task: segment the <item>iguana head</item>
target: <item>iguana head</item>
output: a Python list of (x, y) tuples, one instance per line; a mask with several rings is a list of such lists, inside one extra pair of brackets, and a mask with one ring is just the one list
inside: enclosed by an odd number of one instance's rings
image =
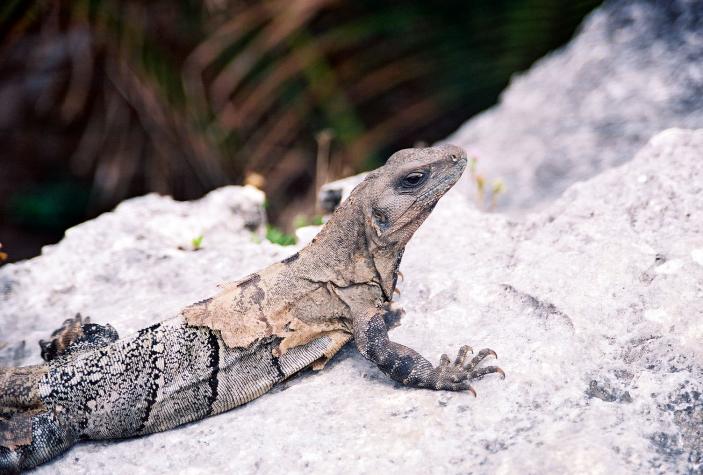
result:
[(439, 200), (459, 179), (467, 164), (467, 157), (463, 149), (449, 144), (435, 147), (410, 149), (401, 150), (392, 155), (384, 166), (369, 174), (365, 180), (352, 193), (348, 201), (358, 201), (364, 221), (364, 230), (366, 237), (367, 255), (375, 270), (376, 277), (387, 299), (391, 301), (397, 278), (397, 270), (405, 247), (414, 233), (432, 211)]
[(413, 234), (432, 211), (440, 198), (457, 182), (467, 164), (466, 153), (460, 148), (449, 144), (435, 147), (399, 150), (389, 158), (386, 164), (370, 173), (352, 192), (348, 199), (342, 203), (305, 252), (306, 256), (301, 262), (308, 258), (314, 260), (314, 264), (299, 264), (299, 268), (309, 265), (318, 280), (333, 279), (339, 284), (360, 283), (366, 279), (375, 280), (381, 287), (386, 298), (391, 300), (396, 281), (398, 265), (404, 249)]
[(366, 218), (367, 237), (375, 249), (395, 252), (403, 249), (413, 234), (427, 217), (440, 199), (457, 181), (466, 167), (467, 157), (463, 149), (452, 145), (441, 145), (436, 147), (407, 149), (401, 150), (392, 155), (384, 166), (371, 173), (365, 181), (364, 193), (366, 197), (362, 205), (366, 207), (363, 214)]

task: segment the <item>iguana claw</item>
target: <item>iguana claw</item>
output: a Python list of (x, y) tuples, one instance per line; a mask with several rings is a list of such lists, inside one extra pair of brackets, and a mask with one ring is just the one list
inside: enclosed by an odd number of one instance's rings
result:
[(476, 396), (476, 392), (469, 383), (469, 381), (477, 380), (488, 374), (498, 373), (505, 379), (505, 372), (500, 368), (496, 366), (477, 367), (484, 359), (490, 355), (496, 357), (496, 353), (492, 350), (488, 349), (483, 349), (473, 358), (466, 364), (467, 355), (473, 352), (470, 346), (465, 345), (460, 348), (456, 358), (452, 362), (446, 354), (441, 355), (439, 364), (434, 370), (434, 380), (431, 387), (441, 390), (466, 390)]

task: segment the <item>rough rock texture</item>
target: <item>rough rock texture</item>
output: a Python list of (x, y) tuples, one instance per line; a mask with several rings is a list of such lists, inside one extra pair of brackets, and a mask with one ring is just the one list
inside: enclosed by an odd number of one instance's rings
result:
[(318, 194), (318, 202), (322, 210), (326, 212), (333, 212), (341, 202), (347, 198), (355, 186), (362, 182), (368, 173), (362, 173), (360, 174), (345, 178), (323, 185)]
[[(406, 389), (394, 383), (348, 346), (322, 372), (303, 374), (276, 391), (235, 410), (175, 430), (138, 439), (80, 444), (37, 473), (152, 473), (156, 472), (305, 473), (700, 473), (703, 464), (703, 131), (668, 130), (656, 136), (632, 162), (572, 187), (547, 209), (520, 222), (470, 209), (459, 193), (448, 193), (408, 246), (401, 268), (405, 276), (399, 302), (409, 312), (391, 337), (437, 361), (442, 352), (453, 353), (463, 343), (496, 349), (507, 379), (489, 378), (476, 384), (477, 400), (468, 394)], [(196, 203), (178, 203), (154, 196), (127, 201), (114, 212), (72, 229), (63, 241), (33, 260), (0, 268), (2, 341), (28, 340), (26, 363), (38, 360), (36, 341), (78, 310), (100, 322), (110, 322), (123, 334), (171, 315), (182, 306), (213, 294), (217, 282), (236, 278), (281, 258), (295, 249), (254, 243), (245, 222), (253, 229), (259, 224), (262, 196), (250, 189), (225, 188)], [(202, 231), (202, 249), (196, 252), (177, 249)]]
[[(78, 313), (91, 316), (96, 323), (114, 321), (120, 334), (124, 336), (176, 312), (206, 294), (214, 293), (213, 284), (257, 269), (264, 255), (278, 255), (278, 247), (257, 245), (266, 219), (263, 209), (264, 194), (254, 188), (227, 187), (212, 192), (197, 202), (179, 202), (154, 194), (126, 201), (111, 212), (69, 230), (59, 245), (44, 247), (42, 256), (20, 264), (0, 267), (0, 365), (16, 364), (21, 359), (25, 365), (40, 362), (37, 340), (48, 336), (49, 325), (58, 328), (63, 320)], [(201, 249), (195, 251), (192, 240), (202, 236)]]
[[(469, 121), (446, 141), (464, 147), (479, 159), (479, 172), (491, 180), (500, 177), (506, 182), (508, 192), (499, 199), (499, 209), (517, 214), (543, 206), (571, 184), (630, 159), (653, 134), (670, 127), (703, 128), (703, 3), (699, 0), (619, 0), (607, 2), (587, 19), (578, 35), (564, 48), (539, 61), (529, 72), (514, 79), (502, 96), (499, 105)], [(466, 193), (474, 194), (466, 179), (462, 185)]]

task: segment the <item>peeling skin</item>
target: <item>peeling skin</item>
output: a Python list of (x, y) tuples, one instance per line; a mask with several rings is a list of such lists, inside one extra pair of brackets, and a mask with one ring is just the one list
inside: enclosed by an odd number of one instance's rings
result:
[[(335, 332), (352, 335), (354, 315), (364, 314), (368, 309), (377, 309), (392, 300), (403, 250), (412, 235), (432, 210), (439, 199), (458, 179), (466, 163), (463, 150), (450, 146), (423, 149), (409, 149), (396, 153), (385, 166), (371, 173), (354, 190), (351, 195), (337, 210), (313, 241), (299, 252), (237, 282), (223, 286), (223, 291), (205, 304), (194, 304), (181, 312), (188, 324), (220, 331), (226, 345), (233, 348), (245, 348), (259, 340), (273, 336), (281, 338), (279, 349), (282, 355), (289, 349), (309, 342), (321, 334)], [(429, 178), (428, 184), (416, 192), (398, 188), (398, 180), (416, 169), (423, 170)], [(461, 167), (455, 166), (459, 157), (463, 157)]]
[[(357, 347), (361, 353), (394, 379), (410, 386), (475, 392), (468, 382), (491, 373), (503, 373), (498, 367), (476, 367), (486, 355), (496, 354), (491, 350), (483, 349), (478, 360), (466, 363), (464, 355), (451, 364), (443, 360), (437, 368), (413, 350), (389, 340), (384, 318), (395, 291), (399, 266), (405, 246), (414, 233), (431, 212), (440, 198), (453, 186), (465, 168), (467, 160), (463, 150), (452, 146), (403, 150), (393, 155), (385, 166), (369, 174), (353, 191), (311, 243), (295, 255), (225, 288), (206, 305), (195, 305), (184, 310), (183, 315), (190, 325), (207, 327), (220, 332), (226, 345), (233, 348), (244, 348), (266, 338), (277, 337), (281, 343), (273, 350), (275, 355), (283, 355), (292, 348), (309, 343), (322, 335), (334, 334), (341, 340), (353, 334)], [(328, 358), (335, 353), (330, 349), (324, 356)], [(412, 177), (417, 179), (415, 183), (407, 182)]]
[[(220, 331), (222, 339), (229, 348), (246, 348), (262, 338), (280, 337), (279, 354), (283, 354), (291, 348), (305, 344), (325, 333), (341, 332), (351, 336), (352, 313), (350, 305), (344, 300), (346, 293), (334, 282), (313, 279), (310, 275), (302, 276), (301, 268), (306, 256), (305, 249), (299, 258), (286, 264), (276, 263), (251, 277), (247, 277), (238, 284), (230, 285), (208, 302), (191, 306), (183, 310), (183, 316), (191, 326), (201, 326)], [(380, 289), (377, 284), (367, 283), (356, 291), (363, 295), (352, 297), (379, 306), (383, 301)], [(279, 295), (288, 295), (285, 299), (274, 297)]]

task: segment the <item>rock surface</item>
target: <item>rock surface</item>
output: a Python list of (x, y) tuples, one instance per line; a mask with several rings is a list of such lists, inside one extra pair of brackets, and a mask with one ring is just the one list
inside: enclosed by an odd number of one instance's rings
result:
[[(278, 247), (258, 244), (265, 221), (263, 193), (253, 188), (227, 187), (212, 192), (197, 202), (180, 202), (153, 194), (123, 202), (114, 211), (70, 229), (58, 245), (45, 247), (40, 257), (15, 265), (5, 265), (0, 271), (0, 365), (34, 364), (41, 361), (36, 342), (47, 337), (50, 324), (58, 328), (63, 320), (80, 312), (98, 323), (115, 319), (119, 333), (124, 336), (179, 310), (204, 294), (212, 292), (214, 283), (256, 270), (266, 255), (278, 255)], [(201, 249), (194, 251), (193, 240), (202, 237)]]
[[(479, 172), (490, 179), (502, 178), (508, 188), (498, 201), (499, 209), (516, 214), (540, 208), (562, 193), (570, 184), (593, 176), (602, 171), (632, 158), (652, 135), (670, 127), (703, 128), (703, 2), (698, 0), (648, 1), (619, 0), (607, 2), (586, 20), (579, 34), (564, 48), (539, 61), (526, 74), (516, 77), (503, 94), (499, 105), (469, 121), (446, 141), (464, 147), (479, 159)], [(473, 196), (469, 180), (464, 180), (464, 191)]]
[[(392, 339), (409, 345), (436, 362), (442, 352), (453, 353), (463, 344), (496, 349), (507, 379), (488, 378), (476, 384), (478, 399), (468, 394), (407, 389), (395, 384), (348, 346), (320, 373), (304, 373), (273, 392), (233, 411), (167, 432), (125, 441), (81, 443), (59, 459), (38, 469), (38, 473), (310, 473), (701, 473), (703, 464), (703, 131), (669, 130), (658, 135), (628, 164), (576, 185), (545, 210), (520, 222), (470, 209), (459, 192), (449, 192), (408, 246), (401, 268), (405, 276), (399, 301), (407, 310), (401, 326), (392, 332)], [(39, 360), (35, 342), (76, 312), (91, 315), (96, 322), (111, 322), (122, 335), (174, 314), (180, 307), (213, 294), (217, 282), (234, 279), (292, 253), (293, 249), (253, 241), (251, 230), (259, 226), (263, 197), (253, 190), (230, 187), (214, 192), (200, 202), (178, 203), (152, 195), (123, 203), (116, 211), (72, 229), (63, 241), (33, 260), (0, 268), (2, 341), (28, 340), (25, 364)], [(204, 237), (200, 251), (179, 250), (200, 232)]]

